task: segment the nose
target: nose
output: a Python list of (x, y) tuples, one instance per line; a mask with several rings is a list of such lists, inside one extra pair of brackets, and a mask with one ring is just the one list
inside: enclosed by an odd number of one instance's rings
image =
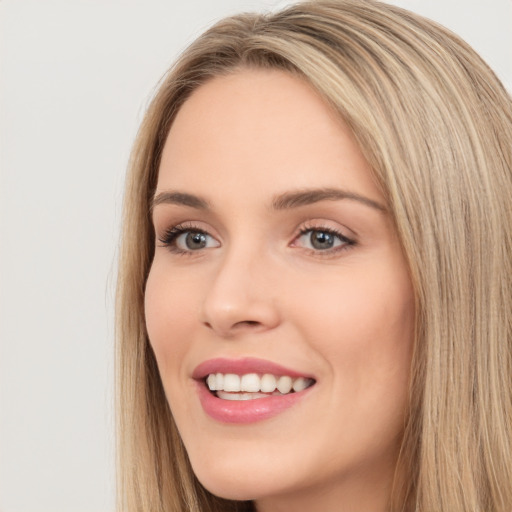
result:
[(220, 262), (213, 275), (202, 305), (202, 321), (205, 326), (213, 331), (219, 336), (225, 338), (230, 338), (246, 333), (263, 332), (276, 327), (281, 322), (276, 299), (274, 281), (269, 270), (269, 266), (265, 264), (262, 258), (245, 256), (241, 254), (230, 254)]

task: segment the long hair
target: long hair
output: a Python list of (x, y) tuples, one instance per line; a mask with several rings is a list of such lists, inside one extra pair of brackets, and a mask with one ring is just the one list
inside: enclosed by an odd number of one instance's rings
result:
[(195, 479), (166, 400), (145, 327), (144, 290), (153, 255), (154, 239), (149, 205), (154, 193), (162, 149), (175, 115), (191, 93), (210, 79), (246, 68), (281, 69), (305, 79), (351, 128), (389, 202), (391, 213), (408, 263), (416, 300), (416, 325), (408, 411), (390, 506), (391, 511), (510, 512), (512, 508), (512, 110), (511, 98), (490, 69), (467, 44), (439, 25), (406, 11), (371, 0), (322, 0), (297, 4), (277, 13), (239, 15), (222, 20), (197, 39), (164, 77), (142, 123), (132, 154), (126, 189), (118, 286), (117, 369), (119, 512), (203, 512), (252, 510), (252, 503), (222, 500), (213, 496)]

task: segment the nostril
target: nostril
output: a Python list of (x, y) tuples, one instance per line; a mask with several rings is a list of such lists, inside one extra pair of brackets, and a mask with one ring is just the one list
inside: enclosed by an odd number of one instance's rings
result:
[(235, 326), (258, 326), (260, 323), (257, 321), (243, 321), (236, 323)]
[[(248, 320), (249, 321), (244, 321), (236, 322), (232, 327), (256, 326), (260, 325), (260, 323), (261, 322)], [(213, 329), (213, 325), (209, 322), (204, 322), (204, 325), (209, 328)]]

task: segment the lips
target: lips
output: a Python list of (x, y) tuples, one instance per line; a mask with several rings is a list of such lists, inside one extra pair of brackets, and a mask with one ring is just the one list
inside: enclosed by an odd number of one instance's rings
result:
[(208, 360), (200, 364), (193, 372), (192, 377), (197, 380), (206, 378), (210, 373), (231, 373), (241, 375), (251, 373), (264, 374), (287, 375), (293, 378), (300, 377), (304, 377), (313, 378), (312, 375), (302, 373), (275, 363), (266, 360), (255, 358), (231, 359), (218, 358)]
[(316, 381), (311, 375), (301, 373), (266, 360), (247, 358), (235, 360), (218, 358), (206, 361), (198, 366), (194, 371), (192, 377), (196, 380), (199, 398), (204, 411), (215, 420), (226, 423), (250, 423), (263, 420), (274, 416), (299, 403), (309, 392)]

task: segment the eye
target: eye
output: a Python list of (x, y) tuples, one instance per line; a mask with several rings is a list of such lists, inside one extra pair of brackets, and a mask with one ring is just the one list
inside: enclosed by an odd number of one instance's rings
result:
[(303, 230), (294, 243), (294, 245), (303, 247), (315, 251), (322, 251), (326, 252), (344, 248), (355, 244), (355, 242), (335, 230), (323, 228), (308, 228)]
[(160, 240), (164, 246), (169, 248), (171, 251), (179, 253), (188, 253), (210, 248), (219, 247), (220, 243), (213, 237), (204, 230), (185, 226), (179, 225), (173, 227), (166, 231), (164, 235)]
[(207, 234), (203, 232), (186, 231), (176, 237), (175, 241), (176, 247), (182, 250), (197, 250), (202, 249), (216, 245), (212, 243), (211, 237)]

